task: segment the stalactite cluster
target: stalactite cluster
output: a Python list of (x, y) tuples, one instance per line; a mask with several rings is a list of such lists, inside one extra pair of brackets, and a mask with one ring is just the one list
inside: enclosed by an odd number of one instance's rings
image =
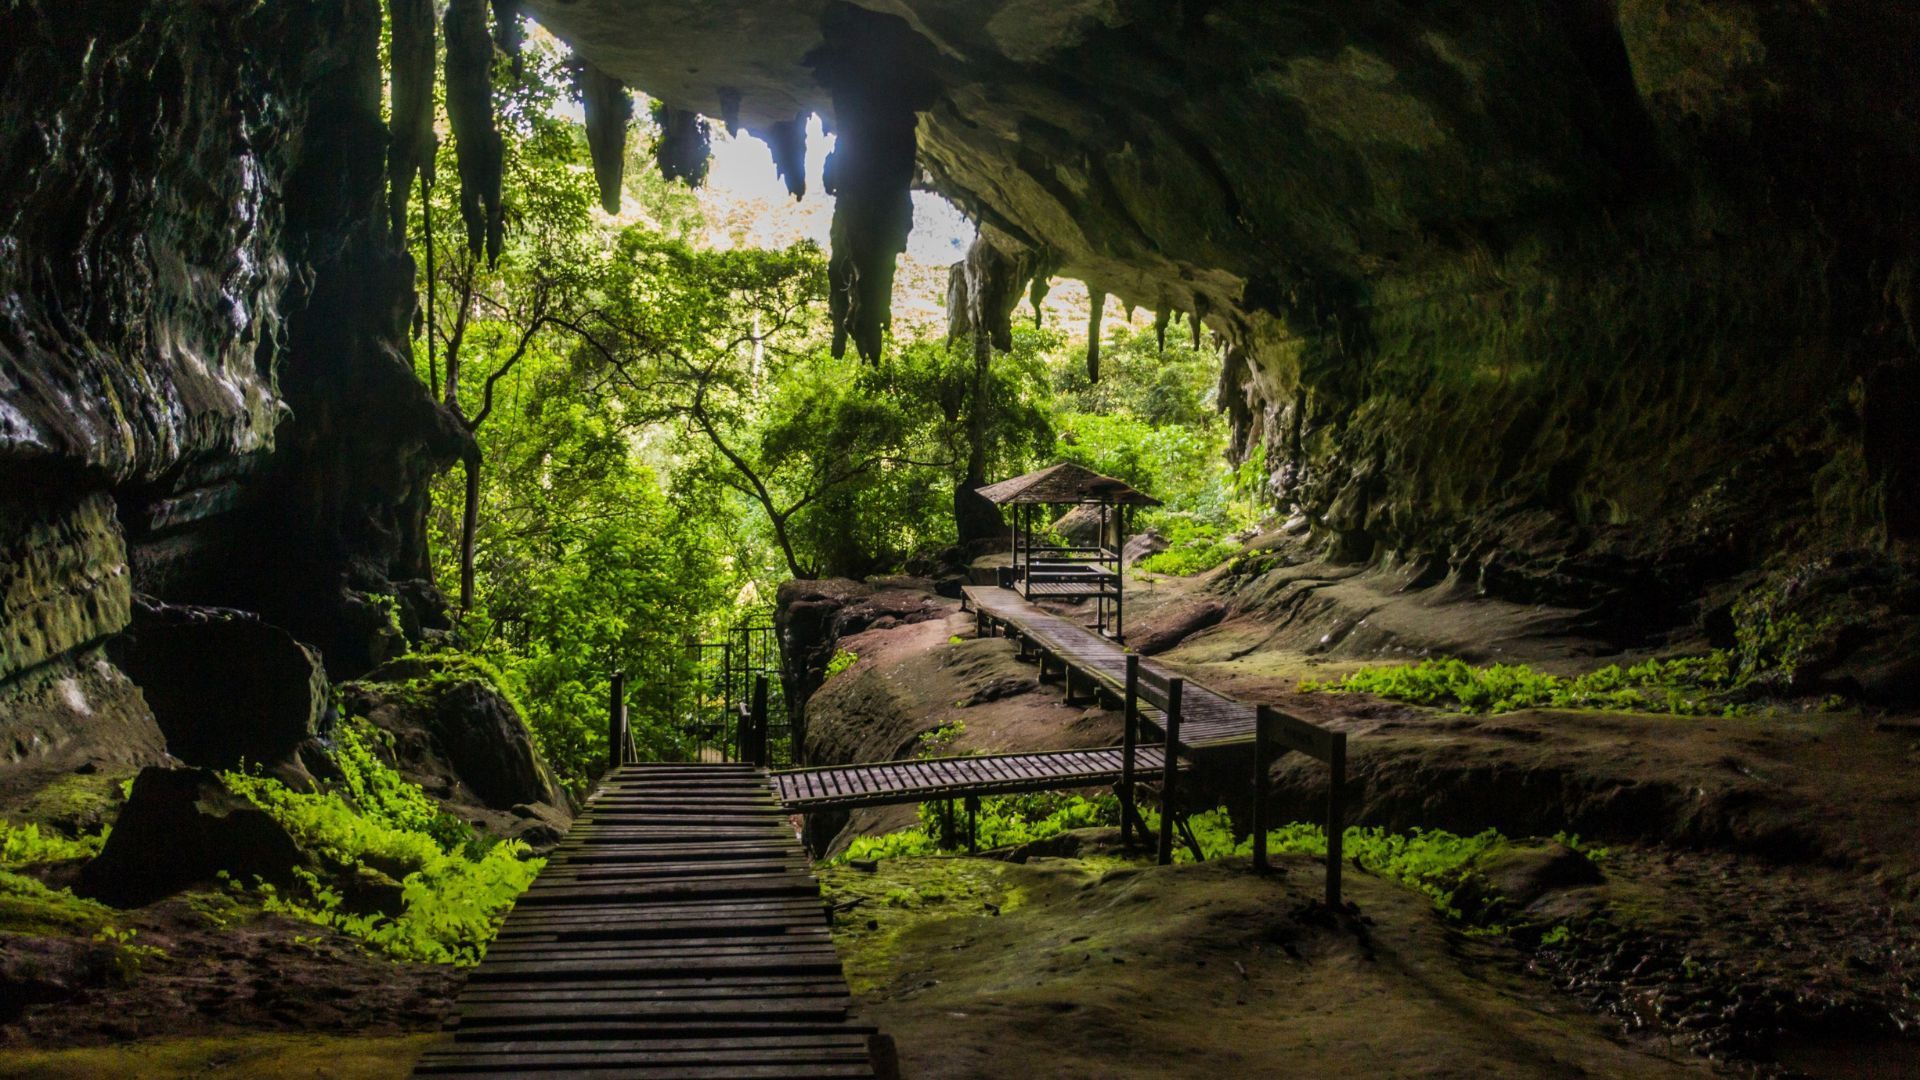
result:
[(912, 221), (910, 189), (916, 170), (916, 112), (931, 105), (933, 89), (927, 74), (933, 60), (931, 47), (901, 19), (842, 4), (829, 8), (822, 21), (823, 46), (808, 58), (818, 78), (831, 94), (838, 131), (837, 147), (826, 164), (825, 187), (837, 199), (831, 233), (829, 310), (833, 325), (833, 354), (843, 356), (850, 337), (862, 358), (877, 362), (885, 332), (890, 325), (890, 300), (897, 256), (904, 250)]
[(794, 198), (804, 197), (806, 187), (806, 119), (805, 114), (771, 124), (764, 130), (755, 132), (768, 146), (778, 174)]
[(710, 160), (710, 128), (708, 122), (695, 111), (656, 104), (654, 116), (661, 133), (655, 147), (656, 161), (662, 176), (669, 181), (680, 180), (695, 188), (704, 184)]
[(621, 204), (627, 130), (632, 114), (632, 97), (623, 83), (589, 63), (581, 62), (575, 66), (578, 92), (583, 106), (587, 139), (595, 177), (603, 209), (610, 214), (618, 213)]
[(395, 243), (405, 244), (408, 201), (415, 177), (423, 171), (429, 185), (433, 179), (436, 138), (433, 127), (436, 36), (433, 0), (388, 0), (390, 28), (391, 142), (389, 153), (390, 217)]
[(486, 0), (451, 0), (443, 22), (446, 41), (445, 84), (448, 116), (456, 144), (461, 185), (461, 212), (470, 253), (477, 258), (484, 248), (488, 261), (497, 260), (502, 247), (504, 228), (501, 196), (504, 146), (495, 125), (491, 78), (493, 41), (488, 32)]

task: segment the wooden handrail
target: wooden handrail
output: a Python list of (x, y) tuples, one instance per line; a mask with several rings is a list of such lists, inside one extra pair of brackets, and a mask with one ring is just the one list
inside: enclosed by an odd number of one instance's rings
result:
[(1345, 819), (1345, 794), (1347, 733), (1330, 730), (1284, 713), (1270, 705), (1257, 706), (1254, 748), (1253, 864), (1257, 873), (1271, 871), (1266, 842), (1269, 823), (1270, 772), (1277, 745), (1281, 753), (1297, 751), (1326, 763), (1331, 768), (1325, 820), (1326, 841), (1325, 900), (1330, 909), (1340, 905)]

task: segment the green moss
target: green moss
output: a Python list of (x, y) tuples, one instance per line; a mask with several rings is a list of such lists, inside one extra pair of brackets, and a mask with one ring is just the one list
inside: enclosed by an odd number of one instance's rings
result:
[(106, 839), (106, 829), (95, 835), (71, 839), (52, 833), (45, 833), (35, 824), (16, 825), (0, 820), (0, 870), (18, 870), (32, 866), (93, 857), (99, 853)]
[(1565, 677), (1543, 674), (1523, 665), (1500, 664), (1476, 667), (1454, 658), (1369, 668), (1332, 681), (1303, 680), (1298, 687), (1307, 692), (1363, 692), (1416, 704), (1443, 706), (1467, 712), (1500, 712), (1531, 708), (1583, 708), (1692, 715), (1735, 715), (1749, 708), (1738, 700), (1746, 680), (1736, 673), (1734, 658), (1718, 650), (1708, 656), (1667, 661), (1650, 660), (1624, 669), (1615, 664), (1581, 676)]
[(835, 652), (824, 669), (823, 677), (828, 680), (847, 670), (856, 664), (859, 658), (857, 654), (849, 650), (841, 649)]
[(91, 773), (69, 773), (52, 780), (29, 795), (10, 811), (8, 816), (16, 821), (50, 827), (69, 834), (92, 830), (109, 821), (125, 798), (122, 786), (132, 777), (130, 772), (111, 773), (102, 771)]
[(407, 1077), (422, 1053), (446, 1036), (435, 1033), (390, 1037), (284, 1034), (150, 1040), (114, 1046), (55, 1050), (11, 1048), (0, 1059), (0, 1077), (40, 1080), (77, 1080), (115, 1076), (138, 1076), (153, 1079), (216, 1077), (231, 1080), (299, 1080), (303, 1078), (338, 1080), (370, 1080)]
[(51, 888), (37, 879), (9, 871), (0, 871), (0, 932), (37, 935), (62, 935), (90, 937), (111, 927), (117, 913), (104, 905), (77, 897), (67, 890)]
[(864, 871), (845, 864), (821, 871), (822, 890), (828, 904), (836, 910), (834, 934), (850, 986), (856, 995), (868, 992), (887, 977), (900, 934), (931, 920), (996, 913), (1007, 910), (1006, 865), (992, 860), (935, 857), (900, 859), (876, 871)]

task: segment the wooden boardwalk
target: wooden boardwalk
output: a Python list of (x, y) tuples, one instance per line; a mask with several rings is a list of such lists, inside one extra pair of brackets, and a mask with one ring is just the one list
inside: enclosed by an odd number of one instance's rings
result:
[[(1067, 618), (1048, 613), (1010, 589), (988, 586), (968, 586), (962, 590), (966, 606), (975, 612), (986, 632), (1003, 632), (1020, 640), (1026, 649), (1039, 651), (1044, 662), (1062, 665), (1116, 699), (1124, 694), (1127, 653), (1112, 641)], [(1179, 746), (1182, 750), (1254, 740), (1257, 710), (1190, 681), (1183, 688)], [(1142, 692), (1139, 714), (1145, 723), (1164, 738), (1164, 712), (1152, 702), (1164, 699), (1165, 687), (1179, 674), (1142, 657), (1139, 664)]]
[[(887, 805), (1095, 786), (1118, 783), (1123, 773), (1123, 748), (1108, 748), (943, 758), (799, 769), (772, 774), (781, 803), (795, 811)], [(1138, 746), (1134, 769), (1145, 778), (1159, 776), (1164, 766), (1161, 746)]]
[(766, 772), (746, 765), (625, 765), (607, 778), (532, 887), (522, 896), (459, 998), (454, 1042), (427, 1054), (415, 1071), (419, 1076), (740, 1077), (842, 1078), (875, 1076), (874, 1053), (889, 1062), (891, 1047), (870, 1028), (848, 1023), (849, 991), (832, 943), (817, 884)]

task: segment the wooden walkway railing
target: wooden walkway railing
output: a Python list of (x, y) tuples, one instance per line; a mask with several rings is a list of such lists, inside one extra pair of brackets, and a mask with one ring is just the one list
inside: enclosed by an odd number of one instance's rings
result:
[[(905, 804), (947, 799), (1024, 793), (1119, 783), (1125, 771), (1123, 747), (927, 759), (788, 770), (772, 774), (781, 801), (791, 810), (802, 811)], [(1137, 767), (1159, 773), (1162, 768), (1162, 749), (1156, 745), (1138, 748)]]
[(454, 1041), (422, 1058), (415, 1075), (637, 1077), (871, 1077), (891, 1071), (891, 1044), (872, 1029), (847, 1022), (849, 995), (817, 885), (765, 771), (747, 765), (626, 765), (610, 774), (533, 886), (523, 895), (460, 996)]
[[(1279, 754), (1298, 751), (1328, 765), (1330, 774), (1325, 823), (1327, 842), (1326, 901), (1331, 907), (1339, 904), (1345, 808), (1347, 736), (1264, 705), (1257, 707), (1233, 700), (1123, 649), (1088, 628), (1039, 608), (1010, 589), (972, 585), (963, 589), (963, 605), (973, 611), (982, 635), (1004, 634), (1018, 642), (1021, 656), (1036, 660), (1043, 682), (1056, 667), (1068, 699), (1075, 699), (1077, 679), (1086, 690), (1118, 700), (1125, 713), (1126, 751), (1133, 749), (1139, 726), (1152, 727), (1172, 753), (1162, 756), (1162, 804), (1159, 844), (1160, 862), (1170, 862), (1179, 804), (1173, 764), (1181, 752), (1251, 742), (1254, 797), (1253, 841), (1255, 869), (1267, 872), (1268, 793), (1270, 766)], [(1132, 768), (1119, 784), (1126, 834), (1130, 840), (1135, 826)]]

